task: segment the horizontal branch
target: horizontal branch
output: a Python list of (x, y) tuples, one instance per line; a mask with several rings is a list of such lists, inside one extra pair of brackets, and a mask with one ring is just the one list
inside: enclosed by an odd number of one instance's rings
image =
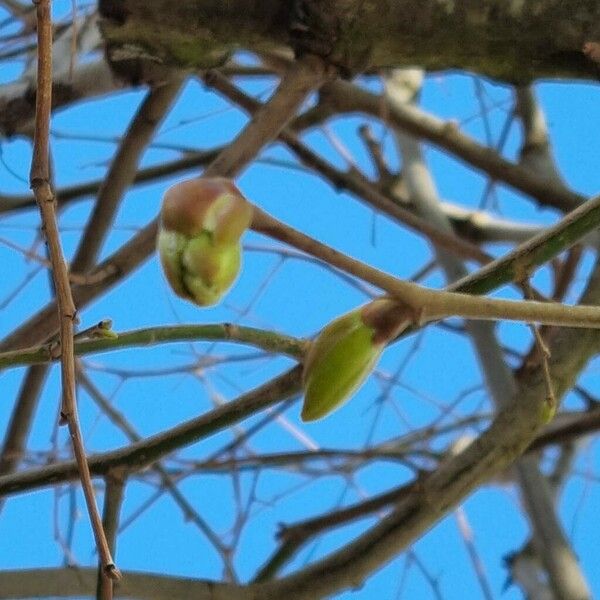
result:
[[(270, 331), (224, 323), (225, 324), (182, 325), (146, 328), (119, 333), (115, 333), (115, 337), (105, 337), (83, 340), (75, 343), (74, 354), (80, 356), (136, 347), (148, 347), (166, 343), (172, 343), (184, 341), (214, 341), (237, 342), (257, 347), (271, 353), (280, 353), (297, 359), (303, 356), (307, 343), (300, 339)], [(52, 362), (58, 360), (61, 351), (52, 344), (45, 344), (37, 347), (0, 353), (0, 368)]]
[(326, 0), (297, 3), (277, 0), (212, 2), (181, 0), (175, 5), (155, 0), (150, 10), (148, 3), (137, 0), (99, 0), (99, 11), (104, 18), (102, 30), (108, 49), (108, 58), (123, 71), (145, 58), (154, 59), (155, 63), (192, 68), (211, 68), (223, 62), (228, 55), (241, 48), (250, 51), (276, 49), (286, 46), (320, 55), (347, 71), (363, 70), (368, 67), (412, 66), (416, 64), (428, 70), (469, 69), (506, 81), (527, 81), (542, 77), (596, 77), (595, 64), (583, 55), (583, 43), (597, 37), (597, 3), (574, 0), (536, 3), (534, 10), (530, 3), (460, 0), (442, 3), (438, 0), (388, 0), (383, 4), (361, 0)]
[[(133, 179), (134, 184), (159, 181), (164, 178), (168, 178), (174, 175), (195, 170), (212, 162), (224, 148), (218, 147), (212, 150), (187, 152), (183, 157), (148, 167), (138, 169)], [(70, 203), (83, 200), (87, 197), (97, 194), (104, 181), (104, 178), (62, 187), (56, 191), (58, 206), (63, 207)], [(31, 194), (14, 195), (0, 194), (0, 214), (24, 210), (35, 207), (35, 200)]]
[[(60, 598), (73, 597), (92, 597), (96, 586), (97, 568), (81, 567), (64, 567), (60, 568), (25, 569), (0, 571), (0, 599), (23, 599), (56, 597)], [(189, 598), (196, 600), (244, 600), (248, 598), (245, 587), (211, 581), (138, 572), (125, 571), (121, 582), (115, 585), (116, 596), (123, 598), (135, 598), (139, 600), (165, 600)]]

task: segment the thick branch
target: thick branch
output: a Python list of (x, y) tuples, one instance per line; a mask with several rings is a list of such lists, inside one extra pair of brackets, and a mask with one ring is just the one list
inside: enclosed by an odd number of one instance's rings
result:
[(217, 66), (234, 49), (261, 50), (290, 46), (299, 51), (318, 53), (347, 70), (363, 69), (367, 67), (411, 66), (417, 64), (430, 71), (458, 68), (474, 70), (495, 78), (510, 81), (526, 81), (542, 77), (595, 77), (595, 66), (582, 52), (583, 44), (597, 33), (597, 2), (583, 3), (579, 0), (509, 3), (491, 0), (442, 2), (435, 0), (361, 0), (302, 2), (300, 11), (295, 2), (234, 0), (228, 2), (184, 0), (178, 3), (176, 9), (167, 1), (156, 1), (150, 6), (142, 0), (100, 0), (99, 7), (104, 19), (102, 30), (109, 49), (109, 57), (123, 71), (148, 53), (158, 62), (186, 67), (207, 68)]
[[(95, 589), (97, 572), (94, 568), (80, 568), (73, 567), (26, 570), (0, 571), (0, 598), (4, 599), (65, 597), (91, 597)], [(122, 581), (114, 587), (118, 597), (142, 600), (167, 600), (189, 598), (196, 600), (248, 600), (247, 591), (244, 587), (207, 581), (135, 572), (125, 572)]]

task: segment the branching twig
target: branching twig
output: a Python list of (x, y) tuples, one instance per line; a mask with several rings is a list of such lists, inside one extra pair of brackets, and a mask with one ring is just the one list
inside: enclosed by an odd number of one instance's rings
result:
[[(253, 228), (274, 238), (290, 244), (339, 268), (379, 287), (397, 299), (411, 313), (409, 319), (417, 325), (449, 316), (486, 320), (510, 320), (590, 328), (600, 327), (600, 308), (593, 306), (569, 306), (557, 303), (507, 301), (488, 297), (482, 298), (470, 294), (433, 290), (394, 277), (346, 255), (288, 226), (255, 207)], [(564, 243), (564, 225), (569, 224), (572, 229), (579, 229), (591, 218), (600, 220), (600, 196), (569, 215), (557, 227), (552, 228), (556, 238), (543, 234), (549, 247), (555, 243)], [(517, 254), (511, 266), (514, 276), (532, 259), (528, 254)], [(457, 282), (456, 286), (461, 291), (461, 284), (466, 286), (466, 279)]]
[[(306, 56), (290, 67), (273, 96), (254, 116), (252, 120), (229, 145), (224, 148), (205, 170), (204, 176), (233, 177), (252, 160), (262, 147), (276, 137), (294, 115), (309, 93), (318, 88), (334, 75), (327, 65), (313, 56)], [(109, 267), (110, 273), (95, 285), (78, 287), (75, 291), (75, 297), (80, 307), (125, 277), (146, 260), (154, 249), (159, 219), (155, 218), (106, 262), (98, 266), (92, 273), (103, 272)], [(54, 319), (55, 307), (50, 305), (41, 311), (29, 322), (6, 339), (0, 346), (4, 349), (10, 349), (15, 347), (15, 340), (19, 340), (16, 346), (31, 346), (42, 342), (57, 331)]]
[(417, 482), (412, 482), (343, 508), (287, 526), (281, 526), (277, 536), (281, 543), (268, 560), (261, 568), (255, 577), (254, 582), (258, 583), (271, 579), (294, 555), (311, 538), (331, 529), (368, 516), (389, 506), (414, 491)]
[[(298, 157), (304, 164), (317, 171), (337, 187), (346, 188), (362, 200), (366, 200), (370, 204), (392, 218), (401, 222), (432, 239), (441, 246), (466, 258), (472, 259), (485, 264), (492, 259), (476, 246), (454, 235), (438, 231), (425, 220), (420, 218), (388, 198), (355, 169), (344, 171), (338, 169), (323, 159), (301, 142), (290, 128), (286, 128), (280, 133), (280, 138)], [(249, 96), (216, 71), (210, 74), (210, 83), (230, 100), (252, 114), (261, 108), (261, 104)]]
[[(194, 523), (210, 542), (222, 557), (226, 571), (232, 579), (234, 574), (232, 562), (226, 554), (224, 545), (221, 539), (201, 516), (177, 486), (176, 480), (170, 476), (168, 470), (158, 461), (153, 466), (153, 470), (157, 473), (164, 487), (175, 503), (179, 506), (185, 520)], [(106, 415), (126, 436), (132, 443), (139, 442), (142, 438), (115, 408), (108, 402), (82, 369), (78, 369), (78, 376), (79, 382)], [(112, 475), (108, 472), (107, 479)], [(128, 521), (131, 522), (131, 515)]]
[(321, 123), (324, 117), (359, 111), (372, 115), (377, 118), (386, 118), (391, 125), (417, 138), (422, 138), (449, 152), (492, 177), (534, 198), (544, 205), (553, 206), (561, 210), (571, 210), (583, 201), (583, 197), (551, 180), (506, 159), (462, 132), (456, 124), (450, 121), (444, 121), (421, 110), (414, 106), (388, 106), (382, 111), (383, 102), (380, 96), (349, 82), (337, 80), (322, 89), (321, 103), (313, 110), (313, 114), (306, 113), (300, 125), (305, 127), (315, 119)]

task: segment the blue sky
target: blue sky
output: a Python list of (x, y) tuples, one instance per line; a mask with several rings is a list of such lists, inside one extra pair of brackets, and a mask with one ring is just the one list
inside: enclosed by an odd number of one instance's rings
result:
[[(83, 327), (110, 316), (116, 332), (160, 324), (234, 321), (298, 336), (311, 336), (334, 317), (368, 300), (366, 295), (321, 266), (277, 255), (277, 243), (249, 232), (241, 276), (221, 306), (202, 310), (175, 297), (167, 287), (154, 257), (129, 280), (81, 312)], [(255, 452), (298, 450), (309, 447), (361, 447), (372, 433), (380, 442), (440, 418), (440, 407), (457, 399), (464, 390), (474, 388), (445, 421), (489, 405), (471, 345), (464, 337), (430, 326), (420, 334), (405, 339), (384, 353), (378, 372), (348, 404), (325, 420), (308, 425), (300, 423), (298, 401), (285, 412), (286, 424), (275, 424), (252, 437), (251, 446)], [(380, 216), (374, 218), (370, 209), (311, 174), (279, 164), (295, 162), (285, 148), (273, 146), (237, 180), (248, 198), (276, 217), (344, 252), (406, 279), (430, 261), (430, 249), (424, 240)], [(214, 401), (228, 401), (292, 365), (289, 359), (260, 357), (199, 372), (123, 379), (107, 370), (125, 368), (142, 372), (187, 364), (203, 356), (246, 355), (255, 351), (238, 345), (199, 343), (114, 352), (85, 358), (93, 380), (144, 437), (208, 411)], [(278, 470), (240, 476), (241, 496), (256, 495), (252, 516), (242, 535), (235, 564), (243, 581), (250, 577), (269, 554), (279, 522), (291, 522), (393, 487), (413, 477), (408, 468), (381, 463), (357, 472), (351, 485), (341, 476), (323, 477), (307, 487), (307, 476)], [(0, 515), (0, 539), (7, 540), (11, 551), (0, 554), (0, 569), (61, 564), (65, 555), (53, 531), (67, 532), (71, 499), (79, 511), (72, 544), (73, 557), (82, 565), (94, 562), (94, 550), (81, 496), (76, 488), (63, 487), (60, 497), (47, 490), (12, 498)], [(121, 568), (206, 578), (221, 577), (221, 561), (194, 527), (184, 521), (171, 499), (164, 495), (119, 536), (117, 562)], [(600, 140), (594, 125), (600, 118), (597, 85), (547, 82), (535, 86), (548, 121), (560, 171), (574, 190), (590, 195), (596, 192)], [(507, 575), (501, 558), (525, 542), (527, 529), (514, 488), (486, 486), (463, 504), (495, 596), (510, 600), (521, 597), (513, 586), (502, 592)], [(247, 119), (197, 82), (189, 81), (155, 141), (205, 149), (228, 141)], [(600, 497), (592, 476), (598, 460), (597, 444), (585, 444), (560, 502), (561, 516), (596, 596), (600, 594), (600, 575), (595, 567), (595, 549), (600, 529), (595, 513)], [(444, 599), (482, 597), (455, 516), (450, 514), (414, 545), (411, 551), (437, 581)], [(54, 115), (51, 127), (58, 132), (111, 137), (121, 135), (145, 92), (139, 90), (83, 103)], [(485, 133), (471, 75), (429, 75), (423, 91), (422, 107), (436, 115), (464, 123), (464, 131), (483, 141)], [(114, 143), (53, 138), (52, 149), (58, 187), (102, 177), (114, 151)], [(435, 597), (412, 555), (404, 554), (368, 581), (362, 589), (337, 595), (342, 599)], [(427, 148), (426, 157), (442, 198), (470, 207), (479, 206), (487, 180), (437, 149)], [(232, 527), (233, 491), (230, 477), (222, 475), (193, 475), (180, 485), (190, 501), (221, 534)], [(102, 254), (107, 256), (157, 213), (163, 191), (177, 178), (135, 187), (128, 193)], [(30, 151), (26, 140), (1, 141), (0, 193), (26, 193)], [(0, 313), (1, 337), (49, 299), (47, 274), (43, 269)], [(125, 445), (126, 439), (103, 417), (85, 392), (79, 398), (85, 442), (93, 452)], [(30, 440), (32, 451), (50, 452), (58, 405), (59, 373), (55, 366), (46, 385)], [(557, 216), (498, 186), (498, 209), (504, 216), (527, 222), (553, 223)], [(38, 215), (33, 210), (0, 218), (0, 237), (29, 248), (35, 238)], [(5, 268), (0, 288), (0, 303), (36, 265), (0, 242), (0, 259)], [(367, 519), (306, 546), (290, 566), (296, 567), (336, 547), (374, 521)], [(72, 253), (92, 202), (89, 198), (64, 209), (60, 220), (66, 253)], [(483, 81), (487, 102), (499, 105), (487, 114), (495, 140), (512, 105), (509, 88)], [(355, 131), (364, 118), (335, 120), (330, 126), (368, 173), (372, 171)], [(24, 369), (1, 372), (0, 432), (7, 421)], [(205, 458), (233, 439), (225, 431), (180, 452), (180, 458)], [(146, 482), (130, 483), (122, 513), (129, 517), (155, 491)], [(502, 324), (499, 337), (510, 347), (521, 351), (529, 345), (529, 333), (525, 326)], [(306, 138), (317, 150), (342, 167), (343, 161), (321, 131), (312, 131)], [(401, 379), (383, 403), (376, 400), (386, 379), (404, 365)], [(151, 148), (142, 161), (147, 166), (179, 155), (176, 151)], [(591, 363), (583, 380), (590, 392), (599, 394), (597, 359)], [(272, 91), (274, 81), (266, 77), (243, 85), (254, 94)], [(512, 159), (519, 147), (519, 127), (512, 126), (505, 152)], [(376, 122), (373, 131), (386, 139), (391, 165), (399, 165), (389, 134)], [(67, 436), (61, 430), (56, 447), (60, 456), (68, 456)], [(437, 270), (426, 282), (433, 287), (444, 283)], [(535, 284), (547, 289), (548, 277), (541, 271)], [(578, 279), (582, 285), (591, 262), (589, 255)], [(376, 80), (363, 83), (378, 90)], [(505, 248), (488, 248), (499, 255)], [(15, 76), (7, 71), (2, 82)], [(246, 429), (257, 417), (243, 422)]]

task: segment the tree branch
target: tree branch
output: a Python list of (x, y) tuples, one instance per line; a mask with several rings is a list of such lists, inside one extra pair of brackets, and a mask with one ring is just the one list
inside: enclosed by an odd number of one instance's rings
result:
[(38, 0), (36, 8), (38, 45), (36, 112), (33, 154), (30, 177), (31, 185), (38, 204), (51, 258), (53, 279), (56, 291), (60, 328), (62, 397), (61, 416), (68, 426), (94, 535), (104, 571), (112, 578), (118, 579), (120, 575), (110, 553), (96, 504), (78, 418), (75, 387), (75, 372), (73, 350), (73, 323), (76, 318), (76, 310), (71, 291), (68, 273), (62, 250), (55, 212), (55, 201), (49, 179), (50, 173), (48, 147), (52, 91), (52, 30), (49, 0)]
[[(101, 337), (76, 341), (74, 345), (74, 356), (81, 356), (135, 347), (147, 347), (159, 344), (187, 341), (230, 341), (251, 345), (271, 353), (280, 353), (297, 359), (302, 357), (306, 349), (307, 342), (299, 339), (274, 332), (225, 323), (225, 324), (182, 325), (147, 328), (125, 332), (117, 333), (110, 337)], [(0, 353), (0, 368), (14, 367), (24, 365), (46, 363), (57, 360), (60, 355), (60, 345), (45, 344), (34, 348)]]
[[(88, 457), (90, 472), (95, 476), (105, 475), (112, 469), (125, 466), (130, 473), (143, 469), (176, 450), (196, 442), (275, 404), (299, 394), (301, 387), (301, 366), (297, 366), (278, 377), (228, 403), (187, 422), (120, 449)], [(55, 484), (59, 480), (65, 481), (74, 479), (77, 475), (76, 463), (69, 461), (7, 475), (0, 477), (0, 496), (10, 495)]]
[[(189, 598), (196, 600), (248, 600), (247, 587), (210, 581), (157, 575), (147, 573), (124, 571), (122, 580), (115, 585), (117, 596), (123, 598), (135, 598), (139, 600), (167, 600)], [(0, 599), (17, 599), (79, 596), (91, 597), (95, 589), (97, 570), (93, 568), (68, 567), (41, 569), (6, 571), (0, 571)]]

